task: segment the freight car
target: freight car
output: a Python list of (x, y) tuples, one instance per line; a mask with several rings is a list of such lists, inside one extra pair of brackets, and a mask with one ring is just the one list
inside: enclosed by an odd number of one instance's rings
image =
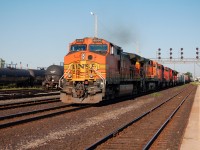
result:
[(41, 86), (43, 81), (44, 81), (45, 77), (45, 70), (43, 69), (37, 69), (39, 70), (33, 69), (28, 69), (30, 76), (30, 85), (33, 86), (37, 86), (35, 85), (39, 86), (37, 85)]
[(62, 76), (64, 72), (64, 68), (65, 67), (56, 65), (52, 65), (48, 67), (45, 72), (45, 79), (42, 84), (42, 86), (46, 89), (57, 89), (59, 88), (58, 83), (59, 85), (59, 80)]
[(63, 76), (59, 79), (61, 89), (60, 96), (61, 101), (65, 103), (97, 103), (103, 100), (113, 99), (120, 96), (125, 95), (132, 95), (138, 93), (156, 89), (169, 86), (173, 86), (177, 81), (177, 72), (167, 67), (165, 67), (157, 62), (140, 56), (132, 53), (123, 52), (122, 48), (114, 44), (103, 39), (95, 38), (85, 38), (83, 39), (78, 39), (71, 43), (69, 47), (69, 52), (64, 58), (64, 72)]
[(24, 69), (6, 68), (1, 68), (0, 71), (0, 86), (4, 86), (21, 87), (30, 86), (41, 85), (43, 80), (44, 80), (44, 70), (27, 69), (29, 70)]
[(181, 85), (179, 84), (185, 84), (191, 82), (191, 81), (190, 77), (186, 74), (182, 73), (178, 73), (177, 76), (177, 84)]

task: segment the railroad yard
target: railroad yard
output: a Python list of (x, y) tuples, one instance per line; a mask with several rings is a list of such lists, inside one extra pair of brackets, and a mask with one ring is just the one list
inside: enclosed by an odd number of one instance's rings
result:
[(117, 150), (200, 150), (200, 46), (199, 34), (200, 14), (199, 10), (200, 1), (145, 1), (105, 1), (67, 1), (63, 0), (57, 1), (24, 1), (0, 1), (1, 18), (0, 31), (0, 49), (1, 53), (0, 64), (0, 150)]
[(0, 137), (1, 141), (0, 145), (0, 149), (70, 149), (146, 149), (180, 149), (180, 147), (196, 92), (197, 86), (192, 84), (185, 84), (187, 85), (178, 86), (163, 90), (132, 98), (119, 99), (114, 102), (89, 105), (71, 104), (64, 104), (59, 99), (59, 95), (57, 95), (38, 97), (3, 100), (0, 101), (0, 128), (1, 132)]

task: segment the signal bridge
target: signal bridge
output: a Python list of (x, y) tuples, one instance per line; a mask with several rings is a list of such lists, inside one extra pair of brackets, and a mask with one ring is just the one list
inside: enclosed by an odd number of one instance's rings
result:
[(185, 59), (177, 58), (170, 59), (168, 58), (164, 58), (160, 59), (156, 58), (151, 58), (154, 60), (155, 60), (160, 63), (165, 64), (181, 64), (192, 63), (196, 63), (196, 64), (200, 63), (200, 59), (190, 58), (183, 58)]
[(174, 66), (174, 71), (175, 69), (175, 64), (194, 64), (194, 72), (193, 77), (196, 77), (196, 69), (195, 65), (198, 65), (196, 66), (200, 67), (199, 50), (198, 46), (197, 48), (196, 46), (196, 58), (184, 58), (183, 53), (184, 55), (183, 48), (180, 48), (179, 52), (180, 56), (179, 58), (173, 58), (173, 51), (172, 53), (173, 49), (171, 47), (169, 50), (169, 58), (162, 58), (161, 55), (161, 48), (158, 48), (157, 53), (155, 54), (157, 54), (156, 58), (152, 58), (152, 59), (157, 61), (158, 63), (165, 64), (173, 64)]
[(194, 78), (198, 77), (196, 75), (196, 69), (195, 65), (198, 65), (196, 66), (200, 67), (200, 59), (194, 58), (182, 58), (184, 59), (178, 58), (172, 58), (174, 59), (170, 58), (172, 59), (168, 58), (161, 58), (163, 59), (156, 58), (152, 58), (152, 59), (157, 61), (158, 63), (165, 64), (173, 64), (174, 66), (174, 71), (175, 69), (175, 64), (194, 64), (193, 69), (193, 76)]

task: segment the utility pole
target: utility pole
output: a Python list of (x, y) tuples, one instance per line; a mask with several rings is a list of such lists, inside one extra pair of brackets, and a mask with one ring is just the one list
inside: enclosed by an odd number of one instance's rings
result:
[(90, 11), (91, 15), (93, 15), (95, 19), (94, 18), (95, 22), (94, 25), (95, 23), (95, 29), (94, 34), (95, 32), (94, 37), (96, 37), (97, 39), (98, 35), (98, 21), (97, 23), (98, 19), (97, 21), (97, 15), (95, 13), (91, 12)]

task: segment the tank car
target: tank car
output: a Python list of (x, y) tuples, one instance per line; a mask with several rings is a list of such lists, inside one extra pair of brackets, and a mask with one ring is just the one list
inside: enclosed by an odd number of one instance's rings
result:
[(30, 83), (30, 75), (28, 70), (23, 69), (7, 68), (1, 68), (0, 71), (0, 82), (1, 86), (7, 85), (20, 86), (28, 86)]
[(45, 80), (45, 70), (43, 69), (28, 69), (30, 76), (30, 85), (33, 86), (39, 86), (37, 85), (41, 86), (43, 81)]
[(57, 89), (59, 88), (58, 83), (59, 85), (59, 80), (62, 76), (64, 72), (64, 68), (65, 67), (56, 65), (52, 65), (48, 67), (45, 72), (45, 79), (42, 84), (44, 88), (49, 89), (55, 89), (53, 88)]

